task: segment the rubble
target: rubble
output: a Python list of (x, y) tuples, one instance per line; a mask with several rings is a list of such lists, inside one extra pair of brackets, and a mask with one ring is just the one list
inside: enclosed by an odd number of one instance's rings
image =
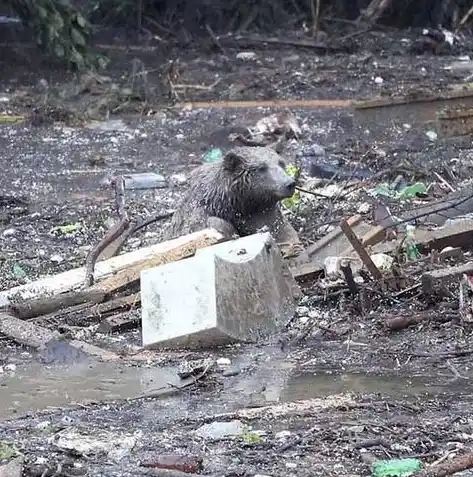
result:
[[(172, 79), (176, 103), (153, 112), (148, 101), (142, 117), (125, 121), (110, 119), (96, 127), (71, 128), (58, 123), (41, 129), (24, 123), (2, 128), (5, 194), (0, 202), (2, 287), (0, 291), (2, 348), (0, 395), (7, 405), (2, 416), (0, 471), (39, 475), (215, 475), (340, 475), (418, 470), (417, 463), (434, 475), (449, 474), (472, 467), (466, 448), (471, 441), (471, 325), (473, 318), (471, 159), (470, 93), (466, 84), (446, 86), (450, 77), (443, 68), (457, 57), (386, 55), (387, 47), (405, 52), (414, 43), (409, 32), (392, 42), (391, 33), (370, 30), (354, 38), (362, 44), (374, 43), (374, 51), (313, 57), (313, 50), (327, 51), (321, 41), (271, 38), (264, 49), (257, 47), (266, 39), (243, 35), (218, 39), (229, 51), (239, 45), (257, 58), (238, 61), (247, 76), (241, 79), (231, 63), (238, 53), (205, 55), (186, 62), (180, 73), (199, 72), (194, 80)], [(218, 160), (231, 141), (275, 147), (285, 156), (298, 183), (297, 193), (282, 209), (303, 239), (306, 253), (282, 255), (266, 233), (225, 242), (213, 229), (160, 244), (162, 226), (188, 182), (190, 168), (204, 161)], [(26, 457), (12, 471), (10, 446), (16, 443)], [(189, 346), (196, 324), (204, 329), (204, 347)], [(298, 55), (278, 51), (281, 45), (293, 41)], [(10, 85), (8, 108), (16, 108), (14, 87)], [(30, 191), (28, 201), (15, 197), (17, 191)], [(115, 186), (115, 199), (99, 185)], [(348, 68), (348, 78), (332, 82)], [(159, 303), (150, 290), (159, 290)]]

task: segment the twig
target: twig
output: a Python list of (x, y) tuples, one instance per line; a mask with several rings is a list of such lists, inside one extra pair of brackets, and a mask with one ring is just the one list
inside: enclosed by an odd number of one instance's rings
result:
[(153, 215), (146, 219), (127, 228), (127, 229), (121, 236), (117, 237), (117, 240), (115, 244), (113, 244), (114, 250), (112, 249), (108, 256), (108, 257), (112, 257), (117, 255), (126, 241), (132, 236), (142, 229), (153, 223), (158, 221), (167, 219), (171, 217), (175, 212), (167, 212), (169, 213), (157, 214)]
[(112, 227), (105, 235), (102, 240), (93, 247), (87, 256), (86, 265), (86, 272), (84, 284), (85, 287), (91, 287), (94, 283), (94, 270), (96, 261), (102, 251), (111, 243), (126, 231), (130, 227), (130, 222), (124, 204), (124, 180), (123, 176), (118, 176), (113, 179), (113, 184), (115, 188), (115, 198), (119, 222)]
[(192, 89), (206, 91), (210, 91), (221, 81), (221, 77), (215, 81), (215, 82), (208, 86), (202, 85), (181, 84), (177, 83), (173, 84), (173, 88), (176, 89)]
[(462, 27), (468, 20), (473, 13), (473, 5), (472, 5), (463, 17), (459, 23), (455, 31), (455, 34), (459, 33), (458, 32)]
[(221, 44), (218, 38), (213, 31), (210, 26), (206, 22), (205, 27), (206, 29), (209, 34), (210, 37), (214, 43), (220, 50), (223, 54), (223, 55), (228, 56), (226, 51), (224, 47)]
[(453, 192), (456, 192), (456, 189), (445, 180), (441, 175), (436, 172), (434, 172), (434, 174), (439, 180), (442, 183)]
[(317, 36), (319, 24), (320, 10), (320, 0), (312, 0), (311, 2), (312, 24), (312, 35), (314, 38)]

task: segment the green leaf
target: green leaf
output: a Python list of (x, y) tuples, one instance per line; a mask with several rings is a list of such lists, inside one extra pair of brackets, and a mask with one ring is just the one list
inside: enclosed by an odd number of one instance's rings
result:
[(54, 53), (55, 53), (57, 57), (62, 58), (65, 56), (65, 50), (63, 46), (59, 43), (56, 43), (56, 44), (54, 48)]
[(85, 28), (86, 24), (86, 21), (84, 17), (79, 13), (77, 13), (76, 18), (77, 23), (81, 28)]
[(67, 224), (60, 226), (54, 228), (53, 230), (58, 231), (63, 234), (70, 234), (78, 231), (82, 228), (82, 224), (78, 222), (71, 224)]
[(41, 19), (46, 19), (48, 15), (48, 14), (47, 10), (42, 7), (38, 5), (37, 7), (38, 15)]
[(86, 42), (84, 37), (83, 36), (79, 31), (74, 28), (72, 28), (71, 31), (71, 37), (74, 43), (79, 45), (81, 46), (85, 46)]
[(296, 177), (297, 176), (299, 172), (299, 168), (296, 166), (292, 164), (290, 164), (286, 166), (286, 172), (289, 176), (294, 177)]
[(59, 13), (55, 13), (55, 15), (54, 15), (51, 23), (55, 26), (56, 30), (60, 30), (63, 29), (64, 25), (64, 21), (62, 17)]

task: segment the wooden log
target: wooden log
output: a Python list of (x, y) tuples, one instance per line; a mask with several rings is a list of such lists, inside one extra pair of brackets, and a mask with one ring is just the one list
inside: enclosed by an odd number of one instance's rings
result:
[[(0, 313), (0, 333), (18, 343), (37, 350), (42, 350), (49, 344), (56, 340), (63, 340), (61, 334), (56, 331), (52, 331), (46, 328), (36, 324), (31, 321), (25, 321), (5, 313)], [(115, 361), (120, 358), (117, 354), (79, 340), (71, 340), (68, 344), (73, 347), (93, 356), (97, 357), (105, 361)]]
[[(126, 271), (113, 283), (120, 284), (130, 283), (142, 269), (148, 268), (177, 259), (172, 257), (180, 257), (189, 256), (197, 249), (212, 245), (224, 240), (224, 236), (213, 229), (207, 229), (131, 252), (97, 263), (95, 271), (95, 277), (98, 283), (93, 289), (101, 290), (99, 281), (109, 278), (121, 271)], [(19, 286), (0, 292), (0, 307), (6, 307), (16, 302), (69, 292), (79, 289), (83, 284), (86, 271), (84, 266), (52, 276), (45, 277), (34, 282)], [(132, 269), (129, 279), (124, 278), (128, 276), (126, 269), (132, 267), (137, 264), (142, 264)], [(105, 292), (115, 288), (109, 281), (108, 286), (104, 286)]]
[(42, 348), (50, 341), (56, 338), (60, 338), (60, 334), (30, 322), (21, 320), (6, 313), (0, 313), (0, 333), (1, 333), (18, 343), (36, 349)]
[(69, 292), (50, 297), (36, 299), (27, 301), (23, 303), (14, 303), (9, 306), (9, 311), (18, 318), (25, 320), (55, 312), (56, 311), (89, 302), (94, 303), (100, 303), (105, 300), (106, 294), (100, 290), (84, 290), (76, 292)]

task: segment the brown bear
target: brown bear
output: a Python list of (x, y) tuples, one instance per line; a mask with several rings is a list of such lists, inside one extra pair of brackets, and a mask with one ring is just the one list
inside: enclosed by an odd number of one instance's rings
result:
[(296, 181), (286, 173), (284, 159), (270, 147), (235, 147), (227, 152), (221, 160), (201, 165), (191, 172), (189, 179), (190, 187), (179, 205), (165, 234), (165, 239), (170, 239), (210, 227), (215, 228), (229, 238), (235, 235), (244, 236), (253, 234), (267, 227), (277, 243), (299, 247), (300, 241), (297, 233), (281, 211), (279, 202), (285, 198), (290, 197), (295, 193)]

